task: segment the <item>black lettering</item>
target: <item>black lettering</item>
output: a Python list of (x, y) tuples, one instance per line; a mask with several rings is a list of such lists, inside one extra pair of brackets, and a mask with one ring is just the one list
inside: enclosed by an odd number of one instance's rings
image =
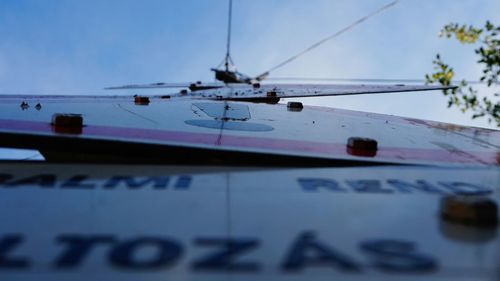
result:
[(454, 193), (458, 194), (467, 195), (484, 195), (489, 194), (493, 192), (491, 189), (481, 186), (469, 183), (461, 182), (439, 182), (439, 184), (447, 188)]
[(364, 193), (393, 193), (393, 190), (383, 188), (380, 181), (378, 180), (349, 180), (345, 181), (357, 192)]
[(316, 178), (299, 178), (298, 181), (304, 191), (313, 191), (313, 192), (317, 191), (321, 188), (325, 188), (331, 191), (341, 192), (345, 192), (346, 190), (340, 187), (337, 181), (328, 179)]
[(4, 268), (11, 269), (23, 269), (29, 267), (29, 262), (26, 258), (22, 258), (18, 257), (16, 258), (7, 256), (18, 246), (23, 243), (24, 238), (20, 235), (12, 234), (10, 235), (5, 235), (0, 241), (0, 269)]
[(51, 188), (55, 186), (56, 182), (56, 176), (53, 174), (40, 174), (42, 175), (38, 175), (21, 179), (8, 183), (8, 186), (32, 185), (37, 185), (41, 187)]
[(429, 183), (423, 180), (417, 180), (415, 184), (396, 179), (389, 179), (388, 178), (387, 183), (391, 185), (399, 191), (405, 193), (410, 193), (414, 190), (418, 190), (422, 191), (426, 193), (438, 194), (442, 194), (444, 192), (443, 191)]
[[(113, 249), (109, 256), (111, 263), (115, 266), (130, 269), (148, 270), (171, 265), (178, 259), (182, 252), (182, 247), (173, 241), (152, 237), (147, 237), (121, 243), (115, 247)], [(153, 247), (156, 251), (156, 255), (142, 260), (138, 259), (136, 255), (141, 248), (146, 248), (149, 247)]]
[(114, 176), (106, 182), (103, 186), (105, 188), (111, 189), (123, 184), (127, 187), (133, 189), (138, 189), (143, 187), (149, 184), (152, 184), (153, 188), (158, 189), (163, 189), (168, 187), (169, 177), (147, 177), (140, 180), (130, 176)]
[(190, 186), (192, 179), (192, 177), (190, 176), (179, 176), (179, 177), (175, 185), (175, 189), (188, 189)]
[(219, 247), (219, 250), (193, 263), (192, 267), (196, 270), (214, 270), (237, 271), (256, 271), (259, 269), (259, 265), (255, 262), (247, 261), (236, 261), (237, 257), (255, 248), (259, 245), (259, 241), (255, 239), (234, 239), (212, 238), (204, 238), (195, 240), (195, 244), (203, 246), (214, 246)]
[(360, 248), (369, 254), (374, 258), (373, 264), (375, 267), (385, 271), (402, 272), (431, 271), (437, 269), (437, 262), (431, 257), (420, 254), (415, 252), (416, 245), (411, 242), (392, 240), (374, 240), (361, 243)]
[(330, 248), (316, 239), (314, 232), (304, 232), (297, 238), (287, 255), (282, 265), (282, 270), (293, 271), (301, 270), (305, 267), (310, 265), (317, 266), (332, 266), (344, 271), (348, 271), (355, 272), (360, 270), (360, 266), (348, 257)]
[(76, 175), (65, 181), (61, 186), (61, 188), (74, 188), (87, 189), (91, 189), (95, 187), (95, 185), (91, 183), (85, 183), (84, 181), (89, 177), (85, 175)]
[(99, 244), (107, 244), (112, 243), (116, 240), (112, 236), (106, 235), (83, 236), (75, 235), (66, 235), (58, 237), (58, 243), (63, 243), (67, 246), (63, 252), (55, 262), (55, 267), (62, 268), (74, 268), (80, 266), (86, 256), (90, 253), (93, 248)]

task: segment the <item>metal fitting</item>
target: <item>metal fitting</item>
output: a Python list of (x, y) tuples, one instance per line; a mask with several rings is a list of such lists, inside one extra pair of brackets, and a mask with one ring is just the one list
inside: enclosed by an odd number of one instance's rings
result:
[(495, 227), (498, 223), (498, 210), (497, 203), (490, 198), (484, 196), (470, 195), (451, 195), (441, 198), (441, 217), (446, 220), (457, 223), (469, 225), (491, 227)]
[(289, 102), (288, 101), (287, 106), (288, 111), (302, 111), (303, 107), (303, 104), (300, 102)]
[(80, 134), (82, 133), (83, 122), (83, 118), (81, 114), (54, 113), (52, 117), (52, 122), (51, 122), (53, 130), (57, 133)]
[(134, 99), (134, 103), (137, 105), (147, 105), (151, 102), (150, 101), (149, 97), (141, 96), (135, 96)]
[(378, 149), (378, 145), (376, 140), (368, 138), (355, 137), (351, 137), (348, 139), (347, 146), (347, 153), (351, 155), (358, 156), (373, 157), (375, 156)]
[(23, 101), (20, 105), (21, 109), (24, 110), (28, 109), (29, 108), (29, 104), (27, 102)]

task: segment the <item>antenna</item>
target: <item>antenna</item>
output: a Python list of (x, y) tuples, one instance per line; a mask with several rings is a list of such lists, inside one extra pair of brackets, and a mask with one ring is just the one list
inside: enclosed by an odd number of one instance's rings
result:
[(232, 58), (231, 59), (230, 52), (231, 34), (232, 14), (232, 0), (229, 0), (228, 20), (227, 39), (227, 48), (226, 55), (224, 61), (225, 68), (226, 72), (229, 71), (229, 66), (231, 65), (232, 67), (233, 63)]
[(287, 64), (301, 56), (306, 53), (316, 48), (326, 42), (348, 31), (354, 27), (360, 24), (369, 18), (376, 15), (389, 8), (397, 4), (400, 0), (395, 0), (385, 5), (365, 16), (361, 18), (340, 30), (333, 34), (313, 44), (307, 48), (293, 56), (278, 64), (267, 71), (257, 76), (255, 79), (259, 81), (264, 79), (268, 76), (270, 72), (275, 70)]

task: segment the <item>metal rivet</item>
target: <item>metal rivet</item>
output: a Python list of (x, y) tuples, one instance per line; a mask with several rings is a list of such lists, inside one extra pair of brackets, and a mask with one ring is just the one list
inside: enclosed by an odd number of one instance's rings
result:
[(134, 99), (135, 104), (138, 105), (147, 105), (151, 102), (150, 101), (149, 97), (141, 96), (135, 96)]
[(373, 139), (367, 138), (355, 137), (351, 137), (348, 139), (347, 148), (347, 153), (351, 155), (358, 156), (374, 157), (376, 154), (378, 147), (377, 141)]
[(451, 195), (441, 198), (441, 217), (446, 220), (462, 224), (478, 226), (495, 227), (498, 223), (498, 208), (496, 202), (487, 197), (474, 195)]
[(277, 95), (278, 94), (274, 91), (271, 91), (267, 92), (266, 96), (269, 97), (276, 97)]
[(300, 102), (288, 102), (287, 105), (287, 110), (290, 111), (302, 111), (303, 107), (303, 104)]
[(269, 91), (266, 93), (266, 97), (265, 102), (269, 104), (277, 104), (280, 100), (281, 99), (277, 96), (277, 92), (275, 91)]
[(63, 133), (80, 134), (82, 131), (83, 123), (83, 119), (82, 115), (78, 114), (55, 113), (52, 117), (52, 125), (55, 132), (59, 133)]
[(81, 114), (76, 114), (58, 113), (54, 113), (52, 117), (52, 124), (55, 126), (77, 127), (82, 127), (83, 125), (83, 118)]
[(354, 149), (370, 150), (375, 151), (377, 150), (377, 141), (373, 139), (368, 138), (354, 137), (350, 137), (348, 140), (348, 146)]
[(23, 101), (20, 106), (22, 110), (24, 110), (28, 108), (29, 108), (29, 104), (27, 102)]

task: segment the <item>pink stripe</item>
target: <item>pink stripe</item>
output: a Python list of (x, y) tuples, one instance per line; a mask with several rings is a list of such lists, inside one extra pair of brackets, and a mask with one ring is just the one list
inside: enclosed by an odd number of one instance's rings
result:
[[(118, 138), (140, 141), (156, 141), (183, 144), (192, 144), (207, 145), (215, 147), (250, 148), (267, 150), (277, 152), (289, 152), (315, 154), (307, 156), (319, 156), (327, 158), (358, 158), (347, 153), (346, 144), (291, 140), (285, 139), (275, 139), (256, 137), (225, 135), (220, 139), (218, 134), (171, 131), (147, 129), (88, 125), (83, 128), (82, 135), (87, 136), (102, 137), (112, 140)], [(498, 165), (497, 153), (490, 151), (486, 152), (464, 151), (449, 151), (441, 149), (398, 148), (394, 147), (380, 147), (374, 158), (384, 160), (405, 160), (458, 163)], [(36, 132), (54, 134), (51, 125), (45, 122), (10, 120), (0, 120), (0, 129), (29, 133)]]

